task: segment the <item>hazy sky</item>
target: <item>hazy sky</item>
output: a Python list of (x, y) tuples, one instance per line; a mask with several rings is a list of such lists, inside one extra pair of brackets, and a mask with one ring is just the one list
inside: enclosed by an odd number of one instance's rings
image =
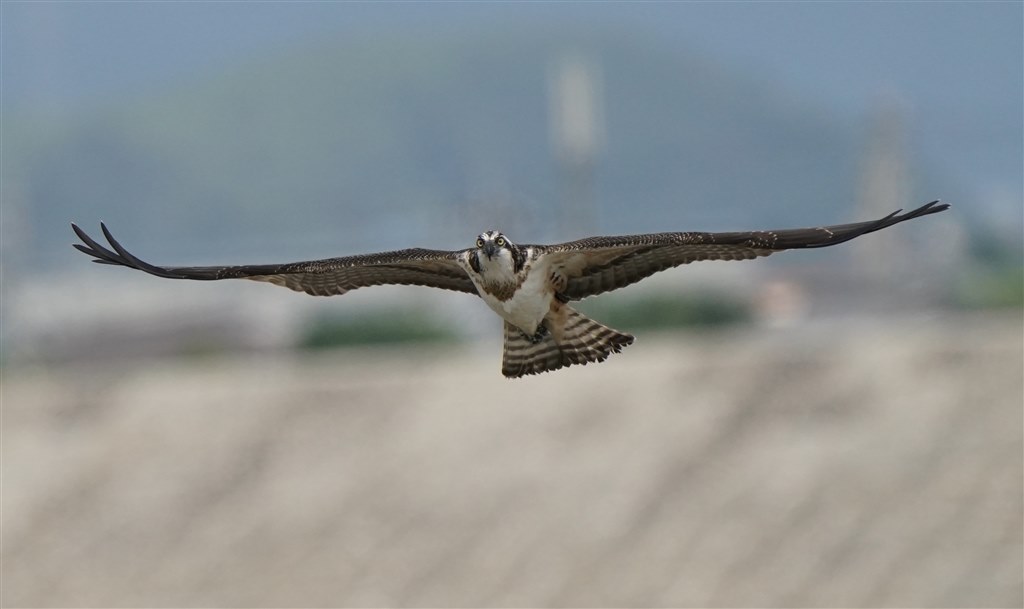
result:
[(164, 87), (251, 57), (313, 38), (447, 30), (455, 34), (496, 23), (524, 31), (538, 27), (602, 26), (654, 41), (672, 52), (698, 54), (739, 75), (772, 83), (780, 92), (834, 113), (839, 120), (860, 120), (883, 97), (897, 98), (910, 111), (912, 135), (928, 157), (922, 160), (955, 175), (969, 194), (1019, 203), (1024, 193), (1021, 174), (1024, 101), (1024, 6), (1021, 2), (621, 3), (476, 3), (196, 2), (4, 2), (2, 6), (2, 100), (5, 113), (28, 106), (67, 111)]

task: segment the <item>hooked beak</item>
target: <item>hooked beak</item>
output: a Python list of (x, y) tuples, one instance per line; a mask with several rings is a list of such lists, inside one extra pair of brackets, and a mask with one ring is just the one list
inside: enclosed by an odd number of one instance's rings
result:
[(492, 258), (499, 248), (495, 245), (494, 241), (486, 241), (482, 249), (484, 254), (488, 257), (488, 259)]

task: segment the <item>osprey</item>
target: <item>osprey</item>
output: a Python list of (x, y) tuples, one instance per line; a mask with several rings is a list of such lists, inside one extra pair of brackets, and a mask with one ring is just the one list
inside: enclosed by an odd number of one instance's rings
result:
[(950, 206), (934, 201), (907, 213), (895, 212), (879, 220), (814, 228), (743, 232), (684, 232), (592, 237), (554, 245), (519, 245), (497, 230), (480, 233), (473, 248), (454, 251), (412, 249), (283, 264), (187, 267), (165, 267), (148, 264), (126, 251), (101, 222), (101, 229), (112, 250), (99, 244), (73, 223), (72, 228), (84, 244), (73, 246), (94, 258), (93, 262), (130, 267), (162, 278), (201, 280), (242, 279), (261, 281), (320, 296), (340, 295), (357, 288), (387, 284), (421, 285), (477, 295), (504, 320), (504, 351), (502, 373), (509, 379), (602, 360), (633, 342), (634, 337), (602, 325), (571, 308), (570, 302), (627, 286), (660, 271), (700, 260), (745, 260), (768, 255), (781, 250), (829, 247), (910, 219), (944, 211)]

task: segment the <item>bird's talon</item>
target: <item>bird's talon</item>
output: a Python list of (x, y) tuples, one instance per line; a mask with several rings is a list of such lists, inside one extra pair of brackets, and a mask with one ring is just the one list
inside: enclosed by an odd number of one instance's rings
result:
[(524, 336), (533, 344), (537, 344), (543, 341), (549, 334), (549, 330), (545, 325), (541, 325), (533, 335), (529, 335), (524, 332)]

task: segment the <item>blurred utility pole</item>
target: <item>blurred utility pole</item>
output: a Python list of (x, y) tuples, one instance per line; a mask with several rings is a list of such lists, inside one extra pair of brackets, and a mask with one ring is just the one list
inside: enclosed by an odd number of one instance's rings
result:
[(566, 54), (558, 59), (550, 74), (549, 89), (552, 144), (558, 168), (561, 196), (559, 220), (559, 234), (564, 238), (573, 238), (591, 234), (597, 229), (597, 215), (594, 180), (594, 170), (596, 159), (604, 144), (604, 127), (601, 74), (596, 65), (580, 54)]

